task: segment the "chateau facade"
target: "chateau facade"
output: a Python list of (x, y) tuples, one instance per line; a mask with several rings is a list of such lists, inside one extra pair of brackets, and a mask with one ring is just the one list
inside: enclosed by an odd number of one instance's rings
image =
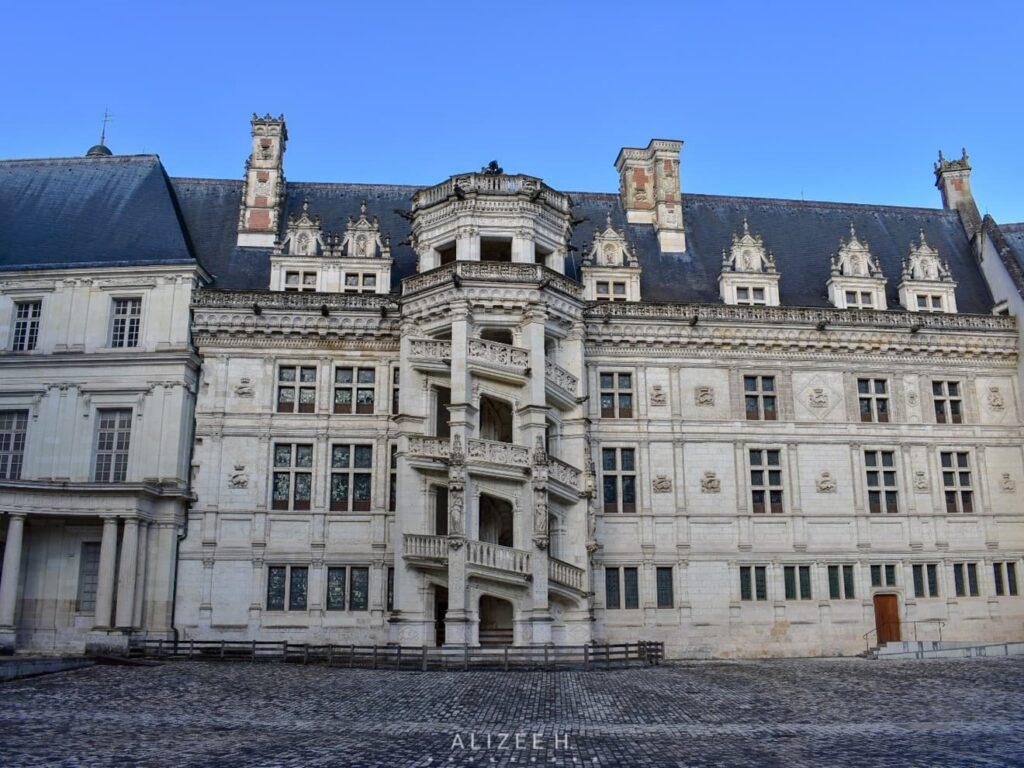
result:
[(252, 116), (250, 153), (242, 181), (169, 178), (155, 156), (118, 157), (98, 146), (84, 158), (0, 162), (0, 535), (5, 543), (0, 590), (0, 646), (71, 649), (127, 643), (131, 637), (457, 646), (662, 640), (670, 656), (848, 655), (890, 639), (1008, 640), (1024, 635), (1024, 449), (1021, 315), (1024, 310), (1024, 227), (981, 218), (971, 193), (968, 155), (934, 166), (943, 207), (933, 209), (693, 195), (680, 185), (680, 141), (661, 140), (619, 151), (619, 194), (563, 192), (494, 164), (423, 187), (290, 182), (284, 176), (285, 120)]

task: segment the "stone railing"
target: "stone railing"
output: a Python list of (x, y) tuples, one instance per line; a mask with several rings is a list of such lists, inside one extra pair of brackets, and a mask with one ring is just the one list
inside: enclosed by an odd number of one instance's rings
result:
[(446, 560), (448, 556), (448, 541), (446, 536), (412, 534), (404, 534), (404, 553), (406, 557), (436, 560)]
[(410, 340), (410, 358), (426, 359), (439, 362), (445, 360), (450, 360), (452, 356), (452, 344), (450, 340), (441, 340), (425, 338), (423, 339), (418, 338)]
[(387, 294), (357, 294), (271, 291), (245, 291), (201, 289), (192, 293), (192, 307), (241, 308), (252, 309), (256, 304), (262, 309), (297, 310), (312, 310), (321, 311), (325, 306), (330, 310), (370, 310), (380, 312), (381, 308), (398, 312), (399, 306), (395, 298)]
[(473, 193), (488, 195), (515, 195), (522, 194), (543, 202), (563, 213), (569, 213), (570, 203), (568, 196), (552, 189), (537, 178), (524, 175), (470, 173), (451, 177), (444, 182), (418, 191), (412, 198), (413, 210), (419, 210), (447, 200), (456, 193), (455, 188), (456, 184), (463, 195)]
[(528, 350), (494, 341), (473, 338), (468, 340), (467, 357), (471, 360), (481, 361), (487, 364), (525, 375), (525, 369), (529, 368), (530, 358)]
[(586, 571), (583, 569), (571, 564), (549, 556), (549, 581), (570, 587), (581, 592), (586, 592)]
[(410, 437), (408, 440), (408, 451), (410, 455), (420, 457), (449, 459), (451, 446), (448, 438), (428, 437)]
[(564, 390), (573, 396), (577, 395), (578, 385), (578, 378), (563, 368), (549, 360), (545, 362), (545, 372), (546, 380)]
[(470, 540), (467, 544), (466, 562), (470, 564), (528, 576), (531, 572), (531, 556), (529, 552), (482, 541)]
[(402, 294), (407, 295), (432, 287), (452, 282), (455, 275), (464, 280), (476, 280), (494, 282), (535, 284), (539, 287), (542, 283), (563, 293), (581, 299), (583, 291), (582, 285), (549, 268), (539, 264), (479, 261), (458, 261), (406, 278), (402, 282)]
[(503, 442), (471, 438), (466, 441), (467, 445), (466, 452), (467, 459), (471, 461), (478, 461), (516, 467), (529, 467), (531, 462), (530, 452), (528, 448)]
[(562, 483), (572, 488), (579, 490), (582, 471), (556, 458), (550, 457), (548, 466), (549, 478)]
[(825, 330), (830, 326), (865, 326), (907, 329), (994, 330), (1016, 331), (1017, 324), (1014, 316), (911, 312), (892, 310), (878, 310), (748, 306), (627, 302), (604, 302), (588, 306), (585, 312), (586, 319), (655, 319), (696, 321), (761, 322), (769, 324), (825, 324)]

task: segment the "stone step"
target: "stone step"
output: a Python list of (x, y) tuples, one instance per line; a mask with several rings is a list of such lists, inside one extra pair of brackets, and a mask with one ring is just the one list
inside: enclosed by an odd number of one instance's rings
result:
[[(1024, 656), (1024, 641), (997, 643), (984, 643), (957, 641), (921, 641), (919, 642), (889, 643), (875, 651), (876, 658), (883, 660), (897, 660), (920, 659), (993, 657)], [(907, 648), (894, 648), (890, 646), (907, 646)]]

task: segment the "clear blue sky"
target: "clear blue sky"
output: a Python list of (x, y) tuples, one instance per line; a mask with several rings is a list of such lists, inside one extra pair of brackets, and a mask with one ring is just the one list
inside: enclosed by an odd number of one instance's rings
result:
[(683, 139), (683, 190), (705, 193), (938, 206), (931, 170), (938, 148), (955, 155), (966, 145), (975, 169), (971, 182), (980, 207), (1003, 222), (1024, 221), (1024, 58), (1024, 4), (1017, 2), (691, 2), (547, 3), (225, 2), (15, 3), (5, 9), (1, 157), (76, 156), (97, 141), (104, 107), (114, 113), (107, 142), (116, 153), (156, 152), (172, 175), (240, 178), (248, 146), (248, 118), (253, 111), (286, 114), (290, 135), (285, 172), (290, 179), (429, 184), (497, 158), (506, 170), (531, 173), (564, 190), (612, 191), (618, 184), (612, 164), (620, 146), (644, 146), (652, 136)]

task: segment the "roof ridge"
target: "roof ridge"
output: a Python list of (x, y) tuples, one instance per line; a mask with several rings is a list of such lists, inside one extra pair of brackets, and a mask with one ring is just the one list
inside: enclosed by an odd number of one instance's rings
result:
[(957, 211), (940, 208), (886, 204), (844, 202), (840, 201), (808, 200), (799, 200), (784, 198), (739, 196), (735, 195), (719, 195), (695, 193), (683, 193), (684, 202), (687, 198), (712, 201), (731, 201), (747, 203), (760, 203), (781, 204), (807, 208), (820, 207), (845, 208), (865, 210), (892, 210), (892, 209), (958, 216)]
[(121, 161), (126, 160), (149, 159), (160, 161), (159, 155), (154, 153), (144, 153), (142, 154), (128, 154), (93, 156), (78, 156), (35, 158), (22, 158), (0, 159), (0, 165), (54, 164), (71, 162), (92, 163)]

